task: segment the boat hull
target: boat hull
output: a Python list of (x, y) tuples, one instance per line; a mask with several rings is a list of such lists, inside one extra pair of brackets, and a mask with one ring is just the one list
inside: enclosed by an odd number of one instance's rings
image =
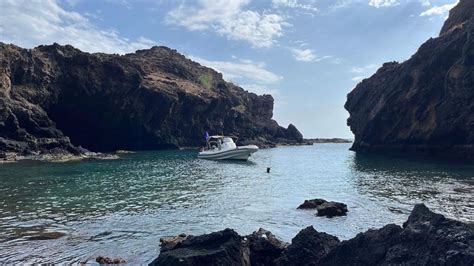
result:
[(248, 160), (252, 153), (254, 153), (258, 151), (258, 147), (254, 145), (250, 145), (248, 146), (241, 146), (236, 148), (236, 149), (216, 151), (207, 151), (201, 152), (198, 154), (198, 158), (204, 159), (215, 160)]

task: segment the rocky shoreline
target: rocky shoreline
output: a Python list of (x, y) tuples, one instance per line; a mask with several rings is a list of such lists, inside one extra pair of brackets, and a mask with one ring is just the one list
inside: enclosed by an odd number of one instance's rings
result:
[(18, 158), (25, 156), (67, 154), (80, 157), (89, 152), (105, 153), (117, 150), (159, 150), (202, 145), (206, 131), (212, 134), (234, 135), (239, 137), (242, 143), (252, 143), (263, 146), (272, 146), (279, 143), (296, 144), (303, 142), (303, 136), (293, 124), (283, 128), (273, 118), (274, 98), (270, 95), (256, 95), (224, 80), (221, 73), (192, 61), (175, 50), (160, 46), (123, 55), (83, 52), (69, 45), (45, 45), (30, 49), (0, 42), (0, 153), (15, 153)]
[(184, 234), (174, 237), (160, 239), (161, 249), (159, 256), (149, 265), (470, 265), (474, 265), (474, 225), (446, 218), (442, 215), (432, 212), (424, 204), (417, 204), (414, 208), (407, 220), (402, 226), (390, 224), (378, 229), (369, 230), (359, 234), (352, 239), (341, 241), (336, 237), (323, 232), (319, 232), (312, 226), (303, 229), (292, 239), (291, 243), (286, 243), (280, 240), (269, 231), (261, 229), (248, 236), (241, 236), (231, 228), (208, 234), (197, 236), (188, 236)]
[(58, 151), (58, 152), (39, 153), (35, 153), (26, 155), (20, 153), (10, 152), (0, 153), (0, 164), (5, 163), (13, 163), (23, 161), (32, 161), (53, 162), (58, 163), (75, 161), (88, 160), (114, 160), (119, 158), (119, 154), (123, 154), (121, 152), (109, 153), (102, 153), (86, 151), (82, 153), (76, 154), (67, 153), (67, 152)]
[(304, 142), (312, 144), (316, 144), (331, 143), (352, 143), (353, 141), (348, 139), (338, 138), (314, 138), (310, 139), (304, 139)]

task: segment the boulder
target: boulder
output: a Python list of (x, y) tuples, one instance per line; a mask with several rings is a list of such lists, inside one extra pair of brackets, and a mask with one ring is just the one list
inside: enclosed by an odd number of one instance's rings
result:
[(258, 266), (269, 265), (273, 265), (275, 260), (280, 257), (282, 253), (286, 248), (288, 244), (280, 240), (274, 236), (271, 232), (261, 228), (258, 231), (246, 237), (249, 256), (251, 265)]
[(317, 216), (325, 216), (329, 218), (331, 218), (335, 216), (345, 216), (348, 210), (347, 205), (343, 203), (336, 202), (330, 201), (332, 202), (325, 202), (317, 206)]
[(150, 263), (150, 265), (227, 265), (232, 266), (249, 265), (248, 256), (244, 249), (242, 242), (243, 240), (241, 236), (231, 229), (226, 229), (224, 230), (199, 236), (189, 236), (185, 239), (174, 246), (162, 251), (157, 259)]
[(316, 199), (305, 200), (297, 209), (317, 209), (317, 216), (325, 216), (329, 218), (331, 218), (335, 216), (345, 216), (348, 210), (346, 204), (338, 202), (331, 201), (329, 202), (323, 199), (316, 198)]
[(291, 243), (278, 260), (275, 261), (276, 265), (317, 265), (319, 260), (340, 243), (337, 237), (324, 233), (317, 232), (312, 226), (310, 226), (300, 231), (293, 239)]
[(296, 209), (315, 209), (320, 205), (327, 202), (326, 200), (317, 198), (318, 199), (314, 199), (306, 200)]

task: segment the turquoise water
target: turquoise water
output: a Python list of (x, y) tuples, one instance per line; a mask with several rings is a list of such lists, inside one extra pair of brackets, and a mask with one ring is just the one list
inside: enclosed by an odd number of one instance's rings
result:
[[(403, 223), (415, 203), (424, 202), (432, 209), (452, 217), (466, 221), (474, 221), (474, 165), (437, 161), (420, 158), (401, 158), (357, 155), (348, 150), (350, 144), (320, 144), (315, 146), (285, 147), (262, 150), (252, 156), (249, 162), (221, 162), (198, 160), (194, 151), (174, 151), (144, 152), (122, 155), (120, 159), (111, 160), (58, 163), (25, 162), (0, 165), (0, 263), (37, 262), (69, 263), (86, 261), (99, 255), (120, 256), (132, 263), (147, 263), (158, 255), (160, 237), (182, 233), (199, 234), (231, 227), (243, 235), (262, 227), (267, 229), (288, 242), (303, 227), (314, 225), (317, 230), (324, 231), (345, 239), (367, 229), (380, 227), (388, 223)], [(350, 210), (347, 216), (329, 219), (314, 216), (314, 211), (295, 210), (305, 199), (317, 197), (344, 202)], [(32, 240), (29, 238), (46, 232), (58, 232), (66, 234), (58, 239)], [(266, 174), (266, 167), (271, 167), (271, 174)]]

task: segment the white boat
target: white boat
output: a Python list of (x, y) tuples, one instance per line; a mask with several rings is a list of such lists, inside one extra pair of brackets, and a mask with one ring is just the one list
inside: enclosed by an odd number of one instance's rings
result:
[(257, 152), (259, 148), (255, 145), (237, 146), (232, 138), (227, 136), (211, 136), (207, 138), (207, 146), (198, 154), (198, 158), (214, 160), (247, 160), (253, 153)]

